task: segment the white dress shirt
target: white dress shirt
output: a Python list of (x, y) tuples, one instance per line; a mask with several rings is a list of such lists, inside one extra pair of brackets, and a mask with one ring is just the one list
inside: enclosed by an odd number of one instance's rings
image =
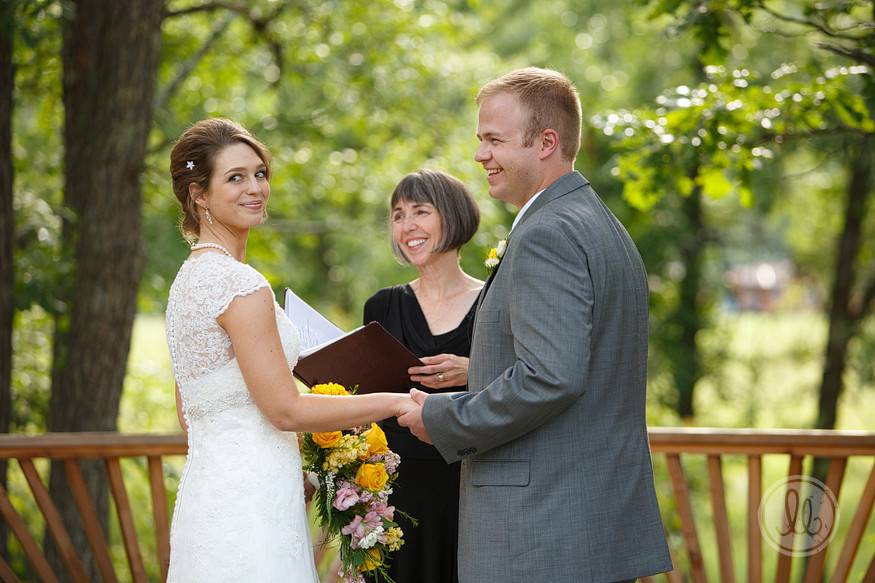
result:
[(534, 194), (525, 204), (520, 210), (516, 216), (512, 224), (511, 232), (519, 222), (525, 213), (538, 197), (544, 190), (541, 190)]

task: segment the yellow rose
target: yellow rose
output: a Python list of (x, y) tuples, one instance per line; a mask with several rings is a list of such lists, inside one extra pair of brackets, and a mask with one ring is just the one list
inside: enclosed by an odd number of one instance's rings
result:
[(335, 446), (341, 439), (343, 435), (341, 431), (333, 431), (335, 432), (312, 433), (312, 440), (323, 449)]
[(365, 559), (359, 570), (363, 572), (371, 571), (379, 567), (383, 564), (382, 556), (380, 550), (376, 548), (372, 548), (367, 551)]
[(385, 453), (388, 449), (388, 443), (384, 432), (376, 423), (372, 423), (371, 428), (363, 433), (368, 445), (367, 457), (378, 454)]
[(311, 394), (332, 395), (349, 395), (349, 393), (341, 384), (334, 383), (315, 384), (310, 390)]
[(384, 487), (389, 477), (382, 463), (363, 463), (358, 470), (355, 479), (356, 484), (366, 489), (373, 491), (378, 491)]

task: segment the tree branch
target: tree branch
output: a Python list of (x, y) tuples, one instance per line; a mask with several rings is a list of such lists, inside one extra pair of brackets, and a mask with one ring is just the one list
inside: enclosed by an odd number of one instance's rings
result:
[(214, 44), (224, 32), (237, 15), (230, 13), (215, 25), (209, 36), (199, 50), (194, 53), (183, 63), (170, 83), (159, 91), (155, 99), (154, 107), (156, 111), (160, 111), (165, 107), (184, 81)]
[[(278, 3), (272, 11), (260, 17), (257, 11), (253, 10), (244, 2), (232, 2), (214, 1), (178, 10), (165, 12), (165, 18), (186, 15), (201, 12), (221, 10), (225, 10), (243, 17), (247, 20), (256, 33), (264, 37), (271, 53), (281, 73), (284, 65), (283, 50), (284, 44), (273, 36), (269, 28), (270, 23), (276, 19), (293, 3), (286, 0)], [(217, 26), (215, 30), (221, 31), (225, 28)], [(205, 46), (203, 52), (210, 47)], [(218, 36), (214, 31), (214, 36)]]
[[(765, 4), (765, 2), (761, 2), (760, 6), (763, 11), (779, 20), (809, 27), (815, 29), (825, 35), (831, 37), (858, 42), (864, 39), (861, 36), (844, 34), (827, 26), (826, 24), (810, 19), (796, 17), (780, 13), (769, 8)], [(855, 27), (850, 27), (843, 30), (849, 30)]]
[(761, 145), (778, 142), (778, 143), (791, 140), (823, 136), (840, 135), (850, 135), (875, 136), (875, 132), (863, 130), (863, 129), (844, 126), (833, 127), (820, 129), (811, 129), (807, 131), (789, 131), (780, 133), (766, 132), (762, 132), (759, 139), (753, 143)]
[(164, 15), (164, 19), (168, 18), (182, 16), (201, 12), (221, 10), (227, 10), (239, 14), (248, 14), (248, 8), (245, 3), (238, 3), (215, 1), (176, 10), (165, 10)]
[(859, 49), (850, 49), (837, 44), (822, 42), (816, 42), (816, 46), (822, 49), (844, 57), (849, 58), (858, 62), (866, 64), (871, 67), (875, 68), (875, 55), (867, 53)]

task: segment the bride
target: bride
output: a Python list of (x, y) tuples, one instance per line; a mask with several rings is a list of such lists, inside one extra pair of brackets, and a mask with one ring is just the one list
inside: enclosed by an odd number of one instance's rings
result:
[(291, 372), (299, 352), (299, 334), (276, 303), (267, 279), (244, 262), (249, 229), (263, 222), (270, 193), (270, 157), (268, 149), (239, 124), (225, 119), (206, 119), (186, 130), (172, 150), (170, 169), (174, 192), (183, 209), (183, 236), (196, 242), (171, 287), (166, 316), (167, 337), (176, 383), (177, 412), (188, 437), (188, 454), (177, 496), (172, 525), (169, 582), (318, 582), (308, 530), (301, 466), (295, 431), (330, 431), (401, 415), (414, 404), (406, 394), (377, 394), (345, 397), (299, 394)]

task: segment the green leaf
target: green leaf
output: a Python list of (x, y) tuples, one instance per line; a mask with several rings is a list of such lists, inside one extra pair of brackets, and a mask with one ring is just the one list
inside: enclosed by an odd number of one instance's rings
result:
[(738, 188), (738, 193), (741, 204), (746, 208), (751, 208), (753, 204), (754, 199), (754, 195), (752, 190), (747, 187), (743, 186)]
[(733, 189), (733, 185), (722, 170), (715, 168), (709, 168), (702, 172), (696, 177), (696, 181), (702, 188), (705, 195), (715, 199), (720, 199), (731, 193)]

